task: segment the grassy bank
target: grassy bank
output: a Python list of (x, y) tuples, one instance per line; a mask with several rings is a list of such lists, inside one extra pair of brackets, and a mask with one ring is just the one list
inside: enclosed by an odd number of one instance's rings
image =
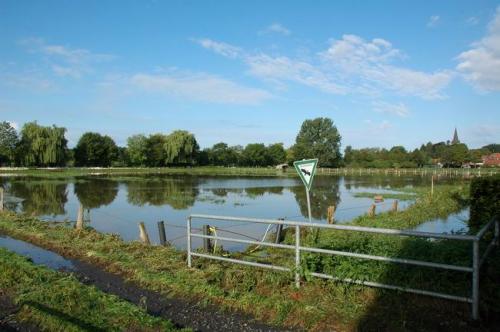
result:
[(0, 248), (0, 296), (5, 300), (10, 300), (16, 308), (11, 315), (16, 321), (36, 327), (43, 331), (120, 331), (126, 328), (130, 330), (153, 331), (176, 331), (172, 323), (162, 319), (151, 317), (142, 309), (118, 298), (104, 293), (91, 286), (83, 285), (73, 276), (53, 271), (41, 266), (36, 266), (23, 257)]
[[(79, 231), (60, 225), (49, 225), (36, 219), (5, 212), (0, 216), (0, 232), (28, 241), (70, 257), (77, 257), (100, 266), (111, 272), (121, 274), (145, 288), (160, 292), (168, 296), (179, 296), (217, 305), (227, 309), (237, 310), (252, 314), (259, 319), (274, 324), (299, 327), (317, 331), (330, 330), (399, 330), (403, 329), (424, 330), (434, 330), (436, 325), (446, 321), (445, 329), (461, 329), (468, 324), (470, 308), (464, 304), (319, 280), (309, 278), (308, 271), (322, 271), (340, 276), (374, 280), (387, 283), (409, 283), (416, 286), (434, 288), (452, 293), (461, 293), (469, 281), (467, 277), (438, 273), (434, 270), (421, 268), (412, 271), (404, 267), (338, 257), (322, 258), (317, 255), (303, 255), (303, 277), (307, 280), (299, 290), (293, 288), (292, 275), (255, 269), (224, 263), (210, 263), (196, 258), (194, 270), (186, 267), (186, 254), (171, 247), (147, 247), (136, 242), (125, 243), (118, 236), (98, 233), (91, 229)], [(330, 234), (326, 232), (319, 234), (318, 246), (378, 255), (442, 261), (452, 264), (467, 264), (468, 259), (466, 247), (443, 241), (407, 241), (381, 236), (355, 236), (345, 233)], [(396, 213), (383, 213), (372, 218), (360, 217), (353, 222), (358, 225), (395, 228), (404, 228), (459, 210), (462, 206), (467, 191), (465, 187), (439, 186), (431, 199), (425, 191), (420, 192), (416, 203), (407, 210)], [(499, 286), (493, 281), (497, 275), (494, 268), (492, 274), (487, 271), (483, 274), (482, 292), (488, 295), (483, 298), (483, 311), (498, 312)], [(286, 254), (270, 251), (270, 256), (288, 265), (291, 257)], [(258, 257), (262, 261), (267, 261), (267, 257)], [(381, 315), (392, 319), (380, 319)], [(498, 258), (494, 267), (500, 264)]]
[(122, 168), (38, 168), (34, 169), (24, 168), (6, 168), (0, 169), (0, 174), (10, 175), (48, 177), (65, 177), (91, 175), (111, 175), (115, 176), (146, 175), (202, 175), (233, 176), (292, 176), (296, 175), (295, 171), (290, 170), (286, 171), (277, 170), (271, 167), (267, 168), (259, 167), (225, 167), (204, 166), (200, 167), (169, 167), (147, 168), (124, 167)]

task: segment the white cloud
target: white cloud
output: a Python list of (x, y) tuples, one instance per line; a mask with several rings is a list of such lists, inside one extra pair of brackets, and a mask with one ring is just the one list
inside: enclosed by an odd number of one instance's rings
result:
[(66, 46), (53, 44), (47, 44), (42, 38), (29, 38), (20, 41), (19, 44), (27, 47), (30, 52), (44, 55), (49, 63), (52, 70), (57, 76), (79, 78), (85, 74), (92, 72), (92, 65), (97, 63), (109, 61), (114, 59), (114, 56), (107, 54), (102, 54), (94, 53), (86, 49), (71, 48)]
[(19, 126), (17, 122), (11, 121), (7, 121), (10, 125), (10, 126), (16, 130), (16, 132), (19, 128)]
[(405, 117), (409, 115), (410, 114), (410, 110), (409, 109), (406, 105), (402, 103), (394, 104), (386, 103), (388, 102), (374, 101), (376, 102), (372, 102), (372, 106), (375, 111), (381, 113), (387, 113), (397, 115), (401, 117)]
[(345, 35), (339, 40), (333, 40), (327, 51), (321, 53), (321, 57), (332, 72), (347, 78), (354, 85), (364, 84), (375, 90), (385, 89), (392, 90), (403, 95), (411, 95), (421, 97), (425, 99), (433, 99), (442, 97), (441, 91), (447, 86), (452, 77), (451, 73), (447, 71), (440, 71), (432, 73), (427, 73), (393, 65), (392, 61), (403, 58), (403, 54), (399, 50), (394, 48), (390, 42), (380, 38), (367, 41), (355, 35)]
[(440, 20), (440, 16), (436, 15), (432, 15), (429, 19), (427, 25), (427, 27), (432, 28), (438, 25), (438, 24)]
[(184, 73), (150, 74), (139, 73), (131, 77), (130, 82), (134, 85), (150, 92), (156, 92), (172, 96), (182, 97), (207, 102), (226, 104), (258, 104), (263, 101), (272, 98), (271, 94), (264, 90), (242, 86), (234, 82), (212, 75), (201, 73), (196, 74)]
[(325, 92), (335, 94), (345, 94), (346, 90), (335, 83), (327, 76), (312, 65), (303, 61), (293, 60), (287, 57), (273, 57), (263, 54), (253, 56), (247, 56), (246, 61), (249, 67), (249, 73), (264, 80), (277, 81), (290, 81), (317, 88)]
[(442, 91), (448, 84), (452, 78), (452, 73), (448, 71), (425, 72), (394, 65), (394, 61), (405, 59), (404, 53), (393, 47), (389, 41), (379, 38), (366, 41), (357, 35), (344, 35), (341, 39), (332, 41), (327, 49), (306, 60), (292, 58), (285, 56), (272, 56), (264, 53), (254, 54), (246, 52), (240, 48), (230, 45), (231, 50), (238, 49), (237, 56), (230, 56), (233, 52), (228, 53), (213, 45), (224, 45), (224, 50), (229, 44), (211, 41), (203, 47), (211, 49), (215, 52), (229, 57), (241, 59), (249, 66), (249, 74), (282, 87), (285, 82), (294, 82), (318, 89), (327, 93), (336, 94), (358, 93), (368, 95), (376, 95), (386, 90), (392, 91), (402, 95), (416, 96), (426, 99), (434, 99), (443, 97)]
[(203, 39), (194, 39), (194, 41), (198, 43), (200, 45), (205, 48), (213, 51), (218, 54), (231, 58), (235, 58), (239, 56), (241, 52), (241, 48), (233, 46), (229, 44), (221, 42), (217, 42), (210, 39), (205, 38)]
[(460, 54), (457, 58), (459, 62), (457, 69), (464, 74), (465, 79), (478, 89), (485, 91), (500, 91), (500, 5), (496, 11), (496, 15), (489, 24), (487, 34), (480, 40), (473, 43), (470, 49)]
[(291, 31), (282, 25), (278, 23), (273, 23), (260, 32), (262, 34), (276, 33), (281, 34), (287, 36), (291, 34)]

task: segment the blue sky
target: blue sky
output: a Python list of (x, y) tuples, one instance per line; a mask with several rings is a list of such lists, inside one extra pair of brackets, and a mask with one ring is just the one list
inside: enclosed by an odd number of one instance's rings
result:
[(456, 125), (461, 140), (471, 147), (500, 142), (500, 3), (496, 1), (343, 1), (3, 1), (0, 5), (0, 118), (21, 127), (23, 123), (35, 120), (44, 125), (54, 124), (66, 127), (71, 147), (83, 132), (95, 131), (112, 136), (122, 146), (129, 135), (141, 133), (169, 132), (176, 129), (185, 129), (194, 133), (202, 148), (220, 141), (243, 145), (255, 142), (293, 144), (303, 119), (329, 116), (342, 134), (342, 146), (365, 147), (402, 145), (412, 149), (428, 141), (444, 141), (450, 139)]

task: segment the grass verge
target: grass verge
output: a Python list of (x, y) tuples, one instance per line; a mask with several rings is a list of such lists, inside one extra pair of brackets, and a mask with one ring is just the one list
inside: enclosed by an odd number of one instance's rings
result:
[(112, 295), (105, 294), (94, 287), (81, 284), (76, 278), (71, 275), (54, 271), (42, 266), (36, 266), (24, 257), (0, 248), (0, 295), (5, 298), (10, 298), (18, 308), (13, 315), (16, 321), (27, 323), (38, 328), (43, 331), (121, 331), (125, 329), (136, 331), (172, 331), (177, 330), (171, 322), (150, 316), (142, 309)]

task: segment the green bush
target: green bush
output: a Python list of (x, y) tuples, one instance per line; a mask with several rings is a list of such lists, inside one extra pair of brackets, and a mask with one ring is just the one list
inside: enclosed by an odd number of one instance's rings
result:
[(470, 208), (470, 218), (469, 225), (472, 227), (479, 227), (487, 223), (494, 217), (499, 215), (500, 209), (500, 175), (478, 178), (474, 178), (471, 183), (470, 190), (471, 207)]

